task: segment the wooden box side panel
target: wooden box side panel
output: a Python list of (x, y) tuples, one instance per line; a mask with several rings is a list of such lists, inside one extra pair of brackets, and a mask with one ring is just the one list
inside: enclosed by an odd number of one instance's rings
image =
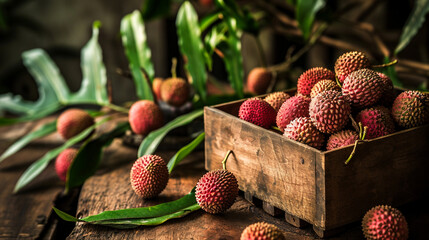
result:
[(349, 164), (345, 166), (344, 162), (352, 151), (352, 147), (331, 151), (325, 153), (326, 219), (326, 228), (332, 228), (356, 221), (360, 221), (367, 210), (377, 205), (386, 204), (398, 206), (416, 199), (423, 193), (429, 190), (429, 176), (427, 172), (429, 168), (429, 125), (407, 130), (367, 142), (358, 145), (355, 155)]
[(264, 129), (235, 117), (218, 109), (205, 107), (205, 129), (206, 135), (205, 144), (206, 170), (222, 169), (222, 161), (228, 150), (233, 150), (234, 154), (229, 157), (226, 166), (237, 178), (241, 190), (245, 191), (271, 204), (311, 223), (314, 222), (316, 198), (315, 179), (315, 156), (318, 151), (304, 145), (300, 145), (285, 138), (280, 134)]

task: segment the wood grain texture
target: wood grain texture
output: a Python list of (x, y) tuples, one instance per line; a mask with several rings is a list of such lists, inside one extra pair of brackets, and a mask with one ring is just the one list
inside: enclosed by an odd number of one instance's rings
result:
[[(46, 227), (50, 222), (51, 210), (54, 205), (54, 201), (63, 190), (64, 186), (56, 175), (54, 167), (52, 164), (39, 176), (19, 193), (14, 195), (13, 189), (18, 179), (28, 166), (52, 148), (59, 145), (63, 142), (55, 133), (32, 143), (22, 150), (6, 159), (0, 165), (0, 239), (32, 239), (41, 238)], [(0, 127), (0, 152), (5, 151), (8, 146), (16, 139), (32, 129), (37, 128), (41, 124), (53, 120), (52, 118), (34, 122), (13, 125), (15, 126)]]
[[(239, 196), (236, 202), (227, 212), (217, 215), (212, 215), (199, 210), (179, 219), (173, 219), (161, 225), (150, 227), (144, 226), (128, 230), (119, 230), (100, 226), (78, 223), (68, 239), (186, 239), (238, 239), (245, 227), (259, 221), (265, 221), (276, 225), (284, 231), (287, 239), (296, 239), (300, 240), (317, 238), (310, 228), (303, 230), (295, 228), (279, 218), (274, 218), (263, 212), (263, 210), (252, 205)], [(124, 147), (120, 147), (115, 151), (121, 151), (120, 156), (124, 159), (128, 158), (130, 162), (104, 174), (91, 177), (84, 185), (82, 189), (77, 212), (77, 216), (85, 216), (99, 213), (106, 210), (147, 206), (177, 199), (189, 192), (205, 172), (204, 167), (204, 156), (202, 152), (192, 154), (185, 159), (174, 171), (165, 190), (157, 198), (150, 200), (143, 200), (134, 193), (129, 183), (129, 174), (136, 151), (120, 150)], [(163, 152), (158, 154), (168, 160), (174, 153)]]
[(233, 118), (230, 114), (215, 108), (205, 107), (205, 122), (206, 140), (205, 144), (206, 160), (206, 170), (222, 168), (221, 162), (228, 150), (233, 150), (233, 154), (227, 162), (227, 169), (234, 173), (238, 180), (240, 189), (251, 194), (256, 197), (309, 222), (313, 222), (316, 212), (315, 161), (316, 154), (313, 149), (303, 144), (297, 144), (277, 133), (265, 129), (237, 118)]
[(429, 179), (427, 171), (429, 167), (429, 124), (418, 128), (406, 130), (358, 145), (355, 155), (349, 164), (345, 166), (344, 161), (349, 156), (352, 147), (326, 152), (324, 162), (325, 166), (326, 216), (326, 228), (333, 228), (359, 220), (372, 206), (383, 204), (398, 206), (414, 201), (429, 191)]

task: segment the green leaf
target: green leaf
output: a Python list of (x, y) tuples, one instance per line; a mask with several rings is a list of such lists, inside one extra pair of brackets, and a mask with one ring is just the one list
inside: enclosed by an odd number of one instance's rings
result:
[(217, 11), (212, 13), (211, 13), (205, 16), (200, 20), (199, 27), (201, 32), (205, 31), (208, 27), (218, 20), (219, 20), (219, 15), (221, 14)]
[(170, 160), (167, 166), (170, 174), (176, 165), (178, 164), (187, 156), (204, 140), (205, 134), (203, 131), (201, 134), (190, 143), (187, 145), (181, 148)]
[(171, 1), (172, 0), (144, 0), (144, 5), (142, 10), (142, 14), (144, 19), (147, 20), (161, 16), (168, 14), (170, 9)]
[(309, 37), (311, 33), (314, 20), (317, 13), (320, 10), (326, 5), (325, 0), (297, 0), (296, 5), (296, 18), (298, 22), (299, 27), (301, 30), (303, 34), (304, 39), (308, 40)]
[(223, 10), (222, 12), (225, 17), (229, 17), (234, 19), (237, 23), (238, 28), (244, 31), (253, 35), (257, 36), (259, 32), (259, 27), (255, 19), (254, 19), (249, 11), (246, 11), (246, 9), (242, 7), (238, 7), (236, 1), (232, 0), (216, 0), (216, 5), (222, 9)]
[(201, 208), (197, 203), (194, 204), (188, 207), (181, 209), (180, 211), (169, 214), (163, 216), (151, 218), (135, 219), (126, 219), (101, 221), (97, 222), (93, 222), (93, 224), (102, 225), (120, 229), (126, 229), (133, 228), (144, 225), (147, 226), (159, 225), (171, 219), (184, 217), (185, 216), (194, 211), (201, 209)]
[[(395, 69), (395, 65), (390, 65), (392, 66), (385, 67), (380, 70), (381, 72), (385, 74), (391, 79), (394, 86), (399, 87), (403, 87), (403, 85), (402, 81), (400, 81), (398, 77)], [(384, 58), (384, 63), (390, 63), (391, 61), (388, 56)]]
[(220, 44), (219, 48), (224, 55), (223, 59), (228, 74), (228, 78), (230, 82), (232, 87), (235, 91), (239, 98), (243, 98), (244, 95), (243, 90), (244, 74), (243, 69), (243, 65), (241, 51), (241, 40), (240, 42), (241, 32), (237, 31), (236, 22), (234, 19), (227, 19), (229, 36), (226, 41)]
[(0, 110), (4, 110), (27, 117), (34, 118), (33, 116), (37, 116), (37, 118), (43, 117), (59, 109), (61, 106), (60, 101), (65, 102), (69, 95), (68, 87), (67, 89), (64, 80), (55, 64), (43, 49), (34, 49), (24, 52), (22, 55), (24, 64), (35, 79), (38, 86), (39, 94), (39, 99), (34, 102), (27, 101), (22, 99), (21, 96), (13, 96), (11, 93), (0, 95)]
[(198, 25), (198, 17), (196, 11), (188, 1), (185, 1), (180, 8), (177, 15), (176, 22), (179, 48), (185, 60), (185, 67), (192, 78), (192, 83), (195, 89), (202, 99), (206, 99), (207, 94), (206, 89), (207, 74), (206, 74), (203, 44), (200, 38), (201, 32)]
[(76, 222), (80, 220), (76, 218), (58, 209), (54, 207), (53, 208), (53, 209), (58, 216), (62, 219), (66, 221), (72, 222)]
[(217, 45), (222, 41), (226, 40), (225, 35), (226, 31), (228, 30), (227, 26), (223, 23), (220, 23), (213, 27), (210, 32), (208, 32), (204, 39), (204, 43), (205, 50), (204, 54), (206, 61), (206, 63), (210, 71), (212, 70), (212, 56)]
[(30, 142), (35, 139), (48, 135), (56, 131), (56, 120), (45, 124), (39, 128), (21, 138), (9, 147), (0, 157), (0, 162), (1, 162), (8, 157), (17, 152), (23, 148)]
[(35, 178), (48, 166), (49, 162), (53, 159), (64, 150), (81, 141), (91, 134), (91, 133), (95, 128), (103, 123), (109, 119), (105, 118), (86, 129), (79, 134), (70, 139), (61, 146), (51, 150), (48, 152), (41, 158), (32, 164), (21, 176), (16, 184), (14, 189), (14, 193), (18, 192), (21, 189), (25, 186)]
[(79, 186), (83, 184), (85, 180), (94, 174), (97, 169), (102, 157), (102, 152), (103, 148), (109, 145), (113, 140), (115, 138), (122, 136), (130, 127), (128, 122), (117, 124), (116, 128), (109, 132), (105, 133), (98, 137), (90, 140), (86, 142), (80, 149), (76, 157), (73, 161), (67, 173), (66, 182), (66, 192), (68, 192), (71, 188)]
[[(153, 100), (153, 96), (151, 87), (147, 82), (153, 80), (155, 74), (153, 64), (151, 60), (151, 51), (147, 43), (147, 39), (143, 19), (139, 11), (135, 10), (134, 12), (125, 16), (121, 22), (121, 31), (122, 41), (129, 64), (130, 69), (136, 86), (137, 96), (141, 99)], [(143, 69), (146, 71), (149, 79), (147, 80), (142, 70)]]
[(78, 92), (73, 94), (72, 95), (69, 101), (71, 103), (92, 103), (102, 105), (107, 105), (109, 101), (107, 90), (107, 80), (106, 69), (102, 57), (102, 51), (100, 46), (98, 42), (99, 30), (100, 22), (96, 21), (93, 25), (93, 33), (91, 38), (86, 45), (82, 48), (81, 53), (81, 66), (83, 77), (82, 83), (80, 88)]
[(429, 0), (416, 0), (412, 11), (404, 27), (398, 44), (395, 50), (395, 55), (396, 55), (406, 47), (414, 36), (415, 36), (423, 24), (425, 20), (425, 16), (429, 10)]
[(180, 116), (171, 121), (164, 126), (152, 132), (144, 138), (139, 148), (138, 153), (138, 157), (145, 155), (153, 154), (162, 140), (167, 134), (167, 133), (176, 128), (188, 124), (197, 118), (203, 115), (203, 110), (201, 109)]
[(131, 228), (142, 225), (159, 225), (170, 219), (182, 217), (193, 211), (200, 209), (200, 207), (196, 201), (195, 194), (195, 188), (193, 188), (191, 192), (180, 199), (170, 202), (164, 203), (154, 206), (138, 208), (123, 209), (103, 212), (99, 214), (90, 216), (80, 219), (78, 219), (54, 207), (54, 210), (61, 219), (68, 221), (75, 222), (79, 221), (122, 229)]

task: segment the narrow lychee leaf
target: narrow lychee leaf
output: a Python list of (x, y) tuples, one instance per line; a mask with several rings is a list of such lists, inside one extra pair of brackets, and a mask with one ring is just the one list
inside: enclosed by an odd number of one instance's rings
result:
[(120, 32), (122, 37), (122, 43), (129, 62), (129, 66), (136, 88), (136, 94), (141, 99), (153, 100), (153, 96), (151, 88), (146, 78), (142, 69), (146, 70), (150, 83), (153, 79), (155, 74), (153, 64), (151, 60), (151, 51), (147, 43), (147, 38), (143, 19), (139, 11), (135, 9), (135, 11), (127, 15), (122, 19)]
[(91, 134), (91, 133), (95, 128), (108, 120), (108, 118), (105, 118), (86, 129), (79, 134), (70, 139), (61, 146), (51, 150), (48, 152), (41, 158), (32, 164), (30, 166), (21, 176), (16, 184), (14, 189), (14, 193), (18, 192), (21, 189), (29, 183), (34, 179), (48, 166), (49, 162), (53, 159), (64, 150), (81, 141)]
[(91, 39), (88, 42), (81, 50), (81, 66), (83, 77), (82, 83), (80, 88), (78, 92), (72, 94), (68, 102), (69, 104), (84, 103), (92, 103), (102, 105), (107, 105), (109, 102), (107, 91), (107, 80), (106, 69), (103, 60), (102, 51), (98, 41), (100, 22), (94, 22), (92, 31), (93, 31)]
[(255, 36), (257, 36), (259, 32), (259, 27), (257, 22), (252, 15), (251, 12), (247, 11), (247, 9), (238, 6), (237, 2), (233, 0), (215, 0), (216, 5), (221, 9), (222, 9), (222, 14), (226, 17), (234, 19), (237, 23), (237, 27), (242, 30)]
[(199, 23), (200, 31), (202, 32), (204, 31), (210, 26), (218, 20), (220, 19), (220, 14), (217, 10), (216, 12), (211, 13), (202, 18)]
[(187, 156), (204, 140), (205, 134), (203, 131), (202, 133), (197, 136), (192, 142), (185, 146), (180, 149), (170, 160), (167, 165), (170, 175), (176, 165), (178, 164)]
[(176, 23), (178, 39), (179, 48), (185, 62), (185, 69), (189, 72), (193, 86), (202, 99), (205, 100), (207, 95), (206, 88), (207, 75), (205, 65), (204, 50), (201, 38), (201, 32), (198, 23), (198, 17), (196, 12), (191, 3), (186, 0), (181, 6), (177, 14)]
[(416, 0), (414, 4), (414, 7), (404, 27), (399, 41), (397, 46), (395, 50), (395, 55), (396, 55), (401, 51), (409, 44), (411, 40), (417, 33), (425, 21), (425, 17), (426, 15), (429, 11), (429, 0)]
[(0, 157), (0, 162), (4, 161), (3, 160), (17, 152), (23, 148), (34, 139), (40, 138), (50, 134), (56, 131), (56, 120), (53, 121), (45, 124), (41, 126), (37, 129), (27, 134), (23, 137), (18, 140), (9, 147)]
[(241, 52), (241, 32), (237, 28), (237, 24), (235, 19), (229, 18), (226, 19), (228, 30), (229, 35), (227, 39), (219, 45), (219, 48), (224, 55), (223, 59), (228, 74), (228, 78), (230, 82), (232, 87), (236, 93), (239, 98), (244, 98), (243, 89), (244, 76), (243, 69), (243, 62)]
[(187, 114), (182, 115), (176, 118), (157, 130), (153, 131), (145, 137), (139, 147), (138, 154), (138, 158), (144, 155), (148, 155), (154, 153), (158, 146), (161, 142), (164, 137), (172, 130), (178, 127), (186, 125), (190, 123), (195, 119), (203, 115), (203, 111), (202, 109), (196, 110)]
[(315, 18), (316, 14), (326, 5), (325, 0), (297, 0), (296, 3), (296, 16), (298, 23), (298, 25), (301, 30), (303, 34), (304, 39), (308, 40), (310, 36)]
[(53, 208), (53, 209), (58, 216), (62, 219), (66, 221), (72, 222), (76, 222), (80, 220), (76, 218), (58, 209), (54, 207)]
[(184, 217), (185, 216), (194, 211), (201, 209), (201, 207), (196, 203), (194, 204), (181, 210), (180, 211), (169, 214), (163, 216), (151, 218), (133, 219), (109, 220), (105, 221), (93, 222), (91, 223), (94, 224), (106, 226), (114, 228), (122, 229), (126, 229), (133, 228), (144, 225), (146, 226), (150, 226), (159, 225), (171, 219)]
[(103, 134), (96, 138), (89, 140), (83, 144), (78, 153), (76, 157), (73, 161), (68, 170), (66, 178), (66, 187), (65, 192), (67, 193), (71, 188), (76, 187), (82, 185), (85, 181), (87, 179), (95, 173), (98, 167), (102, 157), (102, 153), (104, 148), (111, 144), (112, 140), (123, 135), (126, 131), (130, 129), (130, 126), (128, 122), (123, 122), (125, 123), (120, 123), (111, 131)]
[(197, 203), (195, 195), (195, 188), (193, 188), (190, 193), (181, 198), (177, 200), (153, 206), (148, 207), (136, 208), (122, 209), (110, 211), (105, 211), (99, 214), (85, 217), (81, 219), (82, 221), (89, 222), (105, 221), (112, 220), (131, 219), (154, 218), (163, 216), (177, 212), (183, 209), (191, 206)]
[(206, 64), (209, 69), (209, 71), (212, 71), (212, 56), (217, 45), (222, 41), (226, 40), (225, 35), (225, 34), (228, 29), (226, 25), (222, 22), (213, 27), (206, 35), (204, 39), (204, 44), (205, 50), (204, 55), (206, 60)]

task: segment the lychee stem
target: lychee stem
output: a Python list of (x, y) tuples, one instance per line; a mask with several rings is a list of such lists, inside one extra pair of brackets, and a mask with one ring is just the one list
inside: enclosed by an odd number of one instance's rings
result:
[(383, 68), (397, 64), (398, 60), (396, 59), (392, 61), (391, 62), (379, 65), (374, 65), (371, 67), (376, 68)]
[(119, 106), (109, 103), (110, 104), (104, 105), (107, 107), (118, 112), (120, 112), (128, 114), (129, 112), (130, 111), (126, 108)]
[(223, 169), (226, 170), (226, 162), (229, 156), (232, 152), (232, 150), (228, 150), (228, 151), (225, 157), (222, 162)]
[(355, 141), (353, 149), (347, 160), (346, 159), (345, 164), (348, 164), (350, 160), (351, 160), (355, 153), (357, 146), (359, 142), (363, 142), (365, 141), (365, 137), (367, 132), (367, 126), (364, 126), (362, 132), (362, 124), (363, 123), (359, 122), (359, 139), (358, 139)]
[(280, 128), (276, 126), (272, 126), (271, 128), (278, 131), (282, 131), (281, 130)]
[(176, 70), (177, 66), (177, 58), (172, 58), (172, 63), (171, 70), (172, 78), (177, 78)]

